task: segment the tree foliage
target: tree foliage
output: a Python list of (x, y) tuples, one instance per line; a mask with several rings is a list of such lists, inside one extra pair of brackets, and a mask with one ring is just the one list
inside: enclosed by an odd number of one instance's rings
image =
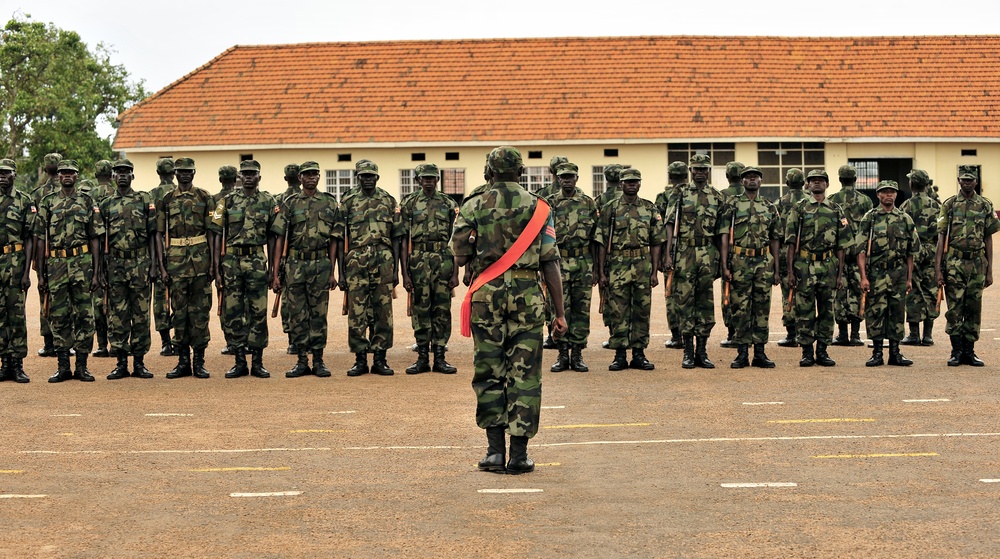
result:
[(111, 63), (109, 49), (101, 42), (91, 50), (77, 33), (32, 20), (29, 15), (15, 15), (0, 33), (0, 155), (14, 159), (18, 162), (18, 184), (29, 188), (34, 186), (44, 155), (53, 151), (78, 161), (88, 171), (95, 161), (112, 157), (112, 137), (101, 137), (97, 129), (99, 122), (115, 126), (118, 114), (146, 96), (141, 82), (132, 82), (125, 67)]

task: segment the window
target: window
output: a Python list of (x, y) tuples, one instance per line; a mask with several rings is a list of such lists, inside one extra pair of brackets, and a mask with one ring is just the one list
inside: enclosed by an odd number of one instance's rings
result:
[(536, 192), (543, 187), (552, 184), (552, 176), (547, 166), (542, 166), (538, 167), (525, 167), (524, 172), (521, 176), (519, 182), (522, 187), (532, 192)]
[(607, 157), (618, 157), (619, 153), (618, 154), (618, 149), (612, 148), (608, 148), (610, 149), (604, 149), (604, 156)]
[(668, 146), (668, 164), (671, 162), (680, 161), (686, 164), (689, 162), (691, 156), (695, 154), (702, 154), (710, 156), (713, 166), (725, 166), (726, 163), (735, 160), (735, 143), (670, 143)]
[(977, 156), (977, 149), (962, 149), (961, 152), (961, 156), (973, 156), (973, 157)]
[(528, 154), (528, 158), (531, 159), (539, 159), (543, 158), (542, 151), (529, 151)]
[(353, 181), (353, 170), (326, 170), (326, 192), (334, 195), (339, 202), (344, 194), (351, 188)]
[(604, 166), (592, 166), (593, 197), (595, 200), (601, 196), (604, 192), (606, 187), (605, 184)]
[(399, 189), (400, 199), (414, 191), (415, 182), (413, 176), (413, 170), (409, 169), (402, 169), (399, 173), (399, 183), (400, 191)]
[(446, 194), (452, 194), (465, 195), (465, 169), (441, 169), (442, 183), (442, 191)]
[(806, 176), (812, 170), (825, 168), (825, 144), (821, 142), (759, 142), (758, 147), (758, 166), (761, 170), (763, 175), (762, 180), (761, 194), (771, 200), (775, 200), (781, 196), (786, 188), (784, 184), (787, 171), (792, 168), (800, 168)]
[(338, 162), (351, 162), (352, 160), (352, 155), (349, 153), (345, 154), (338, 154)]
[(250, 154), (240, 154), (240, 161), (246, 161), (253, 160), (253, 155), (252, 153)]
[(445, 155), (445, 160), (448, 161), (458, 161), (459, 159), (459, 152), (446, 152)]
[(425, 161), (426, 157), (425, 153), (411, 153), (411, 161)]

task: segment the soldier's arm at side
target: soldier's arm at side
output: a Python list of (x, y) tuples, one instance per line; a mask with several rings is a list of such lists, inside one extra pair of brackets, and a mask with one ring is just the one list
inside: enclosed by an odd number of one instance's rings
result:
[(542, 276), (552, 301), (555, 313), (555, 318), (552, 323), (553, 337), (558, 339), (565, 335), (568, 329), (564, 314), (563, 298), (560, 265), (559, 260), (548, 260), (541, 263)]
[(732, 282), (732, 277), (728, 263), (728, 259), (730, 247), (730, 240), (728, 231), (721, 235), (720, 265), (723, 279), (727, 282)]
[(335, 238), (331, 237), (328, 243), (328, 255), (331, 265), (331, 271), (328, 286), (328, 290), (334, 290), (338, 285), (337, 277), (335, 274), (337, 259), (337, 255), (339, 242)]
[[(942, 272), (943, 251), (945, 240), (946, 231), (939, 229), (935, 257), (935, 261), (934, 265), (936, 282), (938, 286), (945, 286), (945, 281)], [(987, 255), (990, 256), (992, 251)]]
[(907, 255), (907, 269), (906, 290), (906, 294), (910, 294), (912, 287), (913, 258), (913, 255)]
[(90, 291), (92, 292), (96, 291), (99, 286), (100, 280), (100, 264), (101, 258), (99, 257), (101, 248), (100, 237), (94, 237), (89, 239), (89, 245), (91, 253), (94, 257), (92, 259), (92, 278), (90, 287)]
[(780, 282), (780, 269), (779, 265), (780, 243), (779, 239), (772, 239), (770, 243), (770, 253), (772, 257), (773, 271), (773, 276), (772, 285), (778, 285)]
[(650, 251), (652, 266), (652, 270), (650, 282), (651, 287), (656, 287), (658, 284), (658, 269), (657, 264), (660, 260), (661, 246), (660, 244), (655, 244), (650, 247)]
[(861, 280), (860, 287), (862, 291), (867, 292), (870, 290), (870, 282), (866, 273), (866, 267), (867, 255), (865, 251), (859, 251), (857, 258), (857, 263), (860, 273)]
[(993, 282), (992, 270), (993, 254), (992, 235), (986, 235), (984, 239), (984, 245), (986, 256), (986, 275), (984, 287), (989, 287)]
[(838, 269), (836, 285), (838, 290), (840, 290), (844, 288), (843, 270), (845, 254), (845, 250), (842, 248), (838, 248), (836, 252), (838, 263)]

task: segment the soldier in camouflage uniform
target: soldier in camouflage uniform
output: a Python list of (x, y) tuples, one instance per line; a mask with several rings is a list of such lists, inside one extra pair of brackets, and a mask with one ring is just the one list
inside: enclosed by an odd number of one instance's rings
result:
[[(768, 341), (772, 286), (779, 283), (777, 256), (780, 249), (779, 215), (776, 205), (759, 195), (762, 173), (757, 167), (746, 167), (741, 171), (743, 192), (728, 200), (720, 224), (722, 232), (721, 264), (723, 279), (730, 284), (730, 306), (734, 331), (733, 340), (739, 351), (730, 368), (743, 368), (749, 365), (771, 369), (776, 365), (766, 356), (765, 345)], [(754, 348), (754, 357), (750, 363), (748, 352), (750, 343)]]
[(590, 331), (591, 296), (597, 275), (595, 268), (595, 259), (596, 246), (593, 241), (599, 215), (595, 201), (576, 186), (578, 179), (578, 165), (569, 162), (558, 165), (556, 174), (560, 189), (548, 199), (554, 219), (557, 242), (559, 249), (564, 308), (569, 329), (567, 335), (559, 343), (559, 357), (549, 370), (559, 372), (571, 368), (579, 373), (590, 370), (582, 358), (582, 349), (586, 347)]
[(0, 159), (0, 361), (0, 381), (12, 380), (18, 383), (27, 383), (31, 381), (23, 370), (23, 360), (27, 354), (27, 335), (25, 311), (25, 297), (31, 283), (30, 278), (31, 263), (34, 256), (34, 223), (36, 215), (36, 208), (30, 197), (15, 188), (16, 164), (12, 159)]
[[(863, 346), (859, 333), (861, 320), (860, 309), (860, 272), (857, 266), (857, 257), (860, 247), (850, 246), (845, 248), (843, 277), (846, 289), (836, 291), (835, 316), (839, 331), (837, 337), (833, 339), (832, 345), (843, 346)], [(855, 185), (857, 178), (856, 169), (850, 165), (843, 165), (837, 170), (842, 189), (830, 196), (830, 200), (841, 207), (851, 229), (852, 239), (856, 238), (858, 223), (863, 216), (873, 208), (872, 200), (866, 195), (857, 191)], [(850, 324), (850, 337), (848, 337), (848, 324)]]
[[(605, 190), (596, 201), (599, 210), (603, 208), (610, 202), (617, 199), (621, 196), (620, 177), (620, 173), (626, 167), (620, 164), (609, 164), (604, 167), (605, 185)], [(608, 327), (610, 336), (612, 326), (609, 316), (605, 313), (602, 317), (604, 325)], [(599, 284), (600, 295), (606, 302), (607, 294), (604, 289)], [(606, 349), (610, 349), (610, 339), (602, 343), (602, 347)]]
[(933, 179), (928, 179), (928, 184), (927, 193), (929, 197), (939, 204), (940, 204), (939, 187), (935, 185)]
[[(159, 274), (153, 286), (153, 312), (154, 326), (161, 338), (161, 356), (177, 356), (176, 352), (172, 345), (170, 337), (170, 309), (167, 303), (167, 288)], [(159, 158), (156, 163), (156, 171), (160, 179), (159, 185), (150, 190), (150, 194), (154, 205), (159, 205), (165, 195), (177, 187), (174, 183), (175, 171), (173, 158)]]
[(108, 250), (104, 254), (103, 282), (108, 293), (109, 329), (111, 348), (117, 359), (117, 366), (106, 378), (113, 380), (129, 377), (128, 354), (133, 356), (134, 366), (131, 375), (138, 378), (153, 378), (153, 374), (144, 366), (144, 358), (151, 346), (149, 320), (150, 288), (157, 275), (155, 234), (156, 230), (155, 206), (149, 193), (133, 191), (132, 187), (134, 166), (127, 158), (113, 163), (114, 176), (119, 188), (102, 200), (99, 205), (105, 231)]
[(788, 303), (790, 289), (788, 283), (789, 272), (788, 247), (784, 245), (784, 233), (788, 216), (793, 206), (806, 197), (803, 187), (805, 183), (805, 176), (800, 169), (792, 168), (786, 174), (785, 183), (788, 191), (779, 199), (777, 206), (780, 215), (778, 229), (780, 233), (782, 244), (779, 253), (779, 272), (781, 283), (782, 322), (786, 330), (786, 337), (776, 343), (782, 347), (798, 347), (795, 332), (795, 319), (792, 307)]
[[(165, 376), (170, 379), (193, 375), (197, 378), (209, 378), (210, 374), (205, 368), (205, 350), (210, 340), (208, 323), (212, 302), (212, 275), (216, 253), (211, 249), (214, 226), (212, 196), (206, 191), (193, 185), (196, 170), (194, 159), (178, 158), (174, 163), (178, 184), (174, 190), (167, 192), (156, 207), (157, 223), (157, 249), (160, 256), (160, 279), (168, 284), (174, 334), (172, 345), (177, 348), (178, 365)], [(189, 349), (193, 349), (193, 363), (191, 355)]]
[(812, 170), (807, 177), (807, 187), (811, 195), (792, 207), (787, 218), (784, 235), (789, 263), (788, 282), (790, 289), (794, 291), (794, 313), (796, 321), (796, 338), (802, 349), (801, 368), (814, 365), (833, 366), (837, 363), (828, 356), (827, 347), (833, 333), (835, 292), (843, 288), (843, 264), (845, 248), (853, 245), (852, 230), (841, 208), (825, 196), (829, 183), (828, 174), (822, 170)]
[[(683, 162), (672, 162), (668, 167), (668, 186), (661, 192), (657, 194), (655, 204), (666, 222), (667, 212), (676, 211), (676, 205), (671, 208), (669, 201), (670, 196), (679, 189), (684, 189), (689, 173), (687, 164)], [(671, 282), (671, 292), (669, 296), (665, 293), (666, 310), (668, 326), (672, 337), (664, 344), (667, 349), (683, 349), (684, 346), (680, 332), (678, 311), (675, 292)], [(672, 249), (672, 245), (665, 245), (662, 251), (659, 269), (665, 272), (669, 280), (669, 272), (666, 267), (666, 255)], [(676, 223), (676, 219), (672, 220)]]
[(714, 283), (719, 267), (719, 250), (715, 243), (715, 237), (719, 231), (721, 212), (726, 201), (725, 196), (708, 183), (711, 161), (707, 155), (695, 154), (690, 158), (689, 165), (693, 184), (685, 185), (675, 192), (668, 201), (669, 212), (666, 216), (668, 247), (672, 241), (677, 204), (681, 204), (678, 238), (677, 262), (673, 262), (673, 255), (667, 254), (667, 271), (675, 267), (673, 291), (676, 295), (679, 325), (684, 342), (683, 368), (715, 368), (707, 355), (707, 340), (715, 324), (714, 303)]
[[(543, 199), (548, 200), (559, 188), (556, 172), (559, 165), (568, 162), (568, 158), (561, 156), (555, 156), (550, 159), (549, 167), (550, 175), (552, 179), (551, 183), (541, 188), (537, 191), (537, 195)], [(546, 298), (546, 315), (545, 320), (546, 324), (551, 326), (554, 313), (554, 308), (551, 299)], [(558, 345), (553, 339), (550, 326), (543, 345), (544, 349), (558, 349)]]
[[(411, 322), (418, 347), (417, 361), (405, 370), (408, 375), (431, 371), (454, 375), (458, 370), (446, 361), (445, 348), (451, 335), (451, 303), (452, 291), (458, 284), (458, 271), (448, 244), (457, 209), (455, 202), (437, 188), (439, 178), (438, 167), (433, 164), (421, 164), (414, 171), (414, 175), (421, 188), (401, 201), (401, 220), (407, 246), (402, 252), (401, 270), (404, 289), (411, 294)], [(432, 345), (434, 357), (433, 368), (428, 358)]]
[[(43, 161), (45, 173), (41, 176), (37, 187), (32, 191), (31, 196), (34, 206), (38, 207), (44, 197), (57, 191), (61, 188), (58, 178), (58, 165), (63, 157), (57, 153), (50, 153), (45, 155)], [(43, 339), (43, 347), (38, 350), (37, 354), (42, 357), (56, 357), (52, 333), (48, 318), (44, 314), (41, 303), (39, 304), (39, 315), (40, 329)], [(40, 303), (44, 298), (44, 293), (40, 282), (37, 287)], [(32, 262), (37, 272), (39, 263), (36, 257)]]
[[(39, 261), (40, 283), (49, 296), (49, 318), (58, 360), (58, 370), (48, 381), (55, 383), (75, 378), (89, 383), (95, 379), (87, 369), (87, 361), (94, 342), (94, 324), (92, 295), (99, 281), (100, 237), (105, 233), (98, 208), (89, 196), (76, 190), (75, 186), (78, 176), (78, 167), (75, 161), (64, 159), (59, 164), (60, 190), (43, 198), (38, 208), (38, 215), (35, 224), (35, 237), (41, 241), (36, 248), (36, 257)], [(71, 378), (70, 363), (70, 349), (76, 350), (76, 365)]]
[[(919, 251), (914, 257), (914, 265), (912, 281), (912, 289), (906, 298), (906, 318), (910, 328), (910, 334), (901, 340), (901, 345), (933, 345), (932, 329), (934, 320), (940, 315), (936, 308), (936, 297), (937, 287), (934, 276), (934, 259), (938, 234), (937, 227), (937, 218), (941, 206), (927, 194), (929, 179), (925, 171), (914, 169), (907, 175), (912, 195), (898, 208), (912, 219), (920, 241)], [(921, 339), (920, 326), (923, 321), (924, 333)]]
[[(661, 248), (666, 238), (661, 214), (653, 203), (638, 197), (638, 191), (641, 185), (641, 174), (637, 169), (629, 168), (621, 172), (622, 196), (601, 209), (600, 222), (593, 241), (598, 244), (598, 271), (600, 284), (609, 294), (605, 310), (612, 324), (611, 347), (617, 353), (608, 370), (615, 371), (626, 369), (652, 370), (656, 367), (643, 354), (649, 342), (649, 326), (651, 310), (651, 289), (658, 284), (658, 266)], [(627, 348), (633, 349), (631, 363), (626, 358)]]
[[(745, 167), (742, 163), (735, 161), (726, 163), (726, 176), (729, 186), (721, 191), (728, 201), (742, 194), (743, 190), (741, 174)], [(722, 310), (723, 322), (727, 329), (727, 334), (725, 339), (720, 342), (720, 346), (724, 348), (736, 347), (737, 344), (733, 341), (734, 327), (732, 320), (732, 313), (729, 302), (722, 300)]]
[(975, 353), (975, 342), (979, 340), (982, 308), (982, 291), (993, 283), (992, 269), (993, 259), (992, 235), (1000, 229), (992, 202), (976, 193), (978, 175), (975, 166), (959, 166), (959, 194), (949, 198), (941, 205), (938, 221), (938, 243), (935, 259), (936, 283), (944, 288), (947, 301), (946, 332), (950, 338), (952, 350), (947, 366), (969, 365), (985, 366)]
[[(480, 196), (489, 190), (492, 186), (493, 179), (492, 172), (487, 164), (484, 168), (484, 184), (478, 186), (471, 191), (463, 198), (462, 205), (472, 199)], [(462, 282), (467, 287), (471, 285), (473, 277), (472, 266), (465, 266)], [(414, 352), (417, 349), (416, 344), (414, 344)]]
[[(105, 287), (102, 280), (93, 297), (96, 335), (97, 341), (96, 348), (93, 353), (94, 357), (102, 358), (111, 357), (108, 347), (108, 334), (109, 330), (107, 312), (105, 305)], [(99, 205), (116, 189), (112, 183), (112, 163), (107, 160), (100, 160), (95, 165), (95, 178), (98, 182), (91, 190), (79, 189), (90, 196), (95, 204)]]
[[(281, 205), (289, 196), (297, 195), (302, 192), (301, 182), (299, 178), (300, 168), (299, 164), (289, 164), (284, 167), (284, 179), (288, 188), (276, 199)], [(280, 313), (282, 324), (282, 330), (288, 337), (288, 346), (286, 353), (290, 355), (298, 355), (298, 348), (294, 346), (291, 333), (292, 327), (290, 320), (289, 310), (287, 305), (281, 305)]]
[(356, 170), (360, 186), (346, 194), (341, 202), (335, 236), (342, 243), (339, 258), (339, 283), (342, 290), (346, 289), (348, 300), (348, 340), (350, 349), (356, 356), (355, 365), (347, 372), (348, 376), (360, 376), (369, 372), (366, 353), (371, 350), (374, 355), (370, 372), (380, 375), (391, 375), (395, 372), (386, 363), (386, 351), (393, 345), (393, 321), (391, 292), (398, 282), (398, 264), (400, 239), (404, 234), (398, 206), (394, 198), (376, 185), (379, 178), (377, 164), (369, 161)]
[[(275, 270), (273, 281), (275, 292), (285, 291), (285, 299), (281, 305), (283, 313), (288, 312), (290, 328), (290, 345), (296, 348), (298, 361), (295, 366), (284, 374), (288, 378), (296, 378), (310, 374), (320, 377), (330, 377), (331, 373), (325, 365), (323, 355), (327, 343), (329, 292), (338, 285), (333, 272), (337, 255), (334, 235), (338, 206), (335, 196), (318, 190), (320, 179), (319, 163), (308, 161), (299, 166), (302, 191), (284, 198), (274, 229), (279, 236), (272, 259), (277, 260), (284, 249), (288, 252), (283, 262), (274, 262), (271, 268)], [(309, 352), (314, 358), (310, 369), (308, 358)]]
[[(218, 173), (219, 181), (221, 185), (221, 190), (212, 197), (213, 207), (230, 194), (236, 189), (237, 178), (239, 173), (236, 167), (231, 165), (219, 166)], [(226, 355), (235, 355), (234, 349), (229, 342), (231, 335), (229, 330), (230, 324), (225, 321), (221, 321), (221, 326), (226, 342), (219, 354)]]
[(889, 339), (889, 365), (908, 366), (913, 362), (900, 354), (899, 344), (903, 337), (905, 312), (905, 297), (911, 293), (914, 257), (920, 251), (920, 242), (911, 217), (894, 206), (899, 185), (894, 181), (885, 180), (879, 182), (876, 188), (879, 206), (865, 214), (859, 224), (855, 244), (859, 246), (858, 265), (861, 276), (861, 290), (867, 294), (865, 313), (867, 335), (873, 342), (873, 353), (866, 366), (871, 367), (883, 365), (883, 339)]
[[(241, 188), (230, 192), (217, 202), (213, 216), (213, 224), (219, 234), (214, 236), (214, 253), (222, 257), (214, 259), (213, 273), (217, 288), (222, 294), (222, 317), (223, 331), (234, 356), (235, 365), (225, 374), (225, 378), (237, 378), (248, 374), (260, 378), (269, 378), (270, 374), (262, 363), (262, 355), (269, 342), (267, 319), (268, 303), (268, 290), (272, 285), (272, 272), (270, 268), (278, 232), (275, 227), (275, 219), (281, 210), (272, 195), (257, 189), (261, 178), (259, 162), (253, 160), (240, 161)], [(252, 363), (248, 369), (245, 354), (249, 351)]]
[[(538, 279), (539, 269), (555, 306), (554, 334), (558, 340), (566, 331), (554, 224), (550, 212), (547, 223), (512, 267), (471, 294), (471, 328), (474, 341), (474, 372), (472, 385), (477, 397), (476, 422), (486, 431), (488, 443), (487, 455), (477, 466), (483, 471), (517, 474), (533, 471), (535, 465), (527, 455), (527, 440), (538, 432), (541, 404), (541, 373), (544, 302)], [(493, 150), (487, 159), (496, 182), (486, 193), (463, 204), (453, 230), (451, 245), (458, 266), (470, 265), (477, 276), (499, 260), (523, 233), (539, 201), (518, 184), (523, 168), (520, 154), (514, 147), (504, 146)], [(506, 445), (505, 432), (510, 434), (509, 461), (505, 464)]]

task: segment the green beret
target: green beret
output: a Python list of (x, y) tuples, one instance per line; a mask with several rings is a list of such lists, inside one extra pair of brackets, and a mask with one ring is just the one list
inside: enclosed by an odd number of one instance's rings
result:
[(897, 182), (892, 180), (883, 180), (878, 183), (876, 187), (876, 193), (882, 190), (889, 189), (895, 191), (899, 190)]
[(80, 171), (78, 165), (75, 160), (64, 159), (59, 162), (58, 171), (69, 170), (76, 172)]
[(8, 171), (12, 172), (16, 172), (16, 163), (13, 159), (0, 159), (0, 170)]
[(95, 177), (110, 177), (112, 174), (112, 163), (107, 160), (99, 160), (95, 165)]
[(309, 171), (318, 171), (320, 170), (318, 162), (313, 161), (307, 161), (298, 166), (299, 172), (300, 174)]
[(565, 162), (558, 165), (556, 169), (556, 176), (560, 176), (566, 174), (579, 175), (579, 170), (577, 165), (573, 163)]
[(175, 159), (174, 164), (174, 170), (196, 170), (195, 161), (191, 158), (185, 157)]
[(641, 180), (641, 174), (639, 170), (634, 168), (628, 168), (622, 170), (620, 177), (622, 182), (629, 180)]
[(131, 171), (134, 170), (134, 166), (132, 162), (126, 158), (124, 158), (115, 161), (112, 166), (112, 169), (127, 169)]
[(248, 160), (244, 160), (240, 162), (240, 172), (249, 171), (254, 171), (259, 173), (261, 169), (260, 163), (255, 160), (252, 159)]
[(705, 168), (711, 166), (711, 160), (709, 156), (704, 154), (695, 154), (691, 156), (689, 162), (689, 166), (693, 168)]
[(523, 166), (520, 152), (514, 146), (501, 146), (492, 150), (489, 155), (487, 164), (491, 170), (497, 173), (502, 173), (515, 171)]
[(218, 175), (220, 179), (236, 180), (237, 175), (237, 171), (236, 166), (226, 165), (218, 168)]

